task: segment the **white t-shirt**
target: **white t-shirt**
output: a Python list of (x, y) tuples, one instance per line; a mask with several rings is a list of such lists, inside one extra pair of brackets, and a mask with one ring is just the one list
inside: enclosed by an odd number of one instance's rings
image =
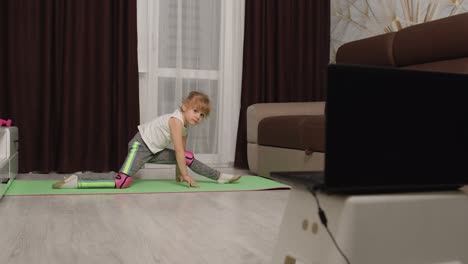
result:
[(149, 122), (139, 125), (138, 128), (142, 138), (152, 153), (156, 154), (157, 153), (171, 145), (173, 141), (171, 137), (169, 123), (169, 118), (174, 117), (181, 121), (183, 125), (182, 135), (186, 137), (188, 133), (188, 129), (185, 125), (183, 115), (179, 108), (171, 114), (167, 114), (160, 116), (153, 120)]

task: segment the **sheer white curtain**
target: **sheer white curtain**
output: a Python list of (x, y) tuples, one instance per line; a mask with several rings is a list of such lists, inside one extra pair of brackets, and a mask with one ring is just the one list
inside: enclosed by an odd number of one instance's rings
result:
[(182, 100), (192, 90), (202, 91), (210, 97), (212, 104), (212, 113), (201, 125), (191, 128), (188, 139), (187, 148), (195, 153), (204, 162), (218, 164), (233, 163), (240, 103), (244, 14), (244, 1), (216, 0), (138, 0), (139, 59), (140, 77), (140, 94), (141, 122), (146, 122), (162, 114), (170, 113), (180, 106)]

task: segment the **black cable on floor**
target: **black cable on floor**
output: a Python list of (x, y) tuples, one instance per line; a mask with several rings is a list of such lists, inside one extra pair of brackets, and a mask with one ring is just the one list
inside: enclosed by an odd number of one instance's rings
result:
[(324, 211), (321, 207), (320, 204), (319, 200), (316, 193), (316, 187), (310, 186), (309, 185), (308, 190), (311, 192), (315, 199), (318, 209), (318, 213), (320, 220), (322, 224), (325, 228), (333, 242), (335, 246), (343, 258), (345, 259), (346, 263), (350, 264), (348, 257), (347, 257), (339, 246), (330, 230), (329, 231), (328, 225), (328, 221)]

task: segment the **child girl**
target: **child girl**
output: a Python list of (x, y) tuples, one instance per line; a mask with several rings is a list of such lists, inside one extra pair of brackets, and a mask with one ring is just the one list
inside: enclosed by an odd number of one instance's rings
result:
[[(221, 184), (234, 182), (239, 180), (240, 176), (222, 173), (209, 167), (196, 159), (192, 152), (186, 150), (186, 143), (189, 127), (197, 125), (210, 114), (210, 101), (207, 95), (193, 90), (183, 102), (181, 107), (170, 114), (163, 115), (147, 123), (138, 126), (139, 131), (129, 143), (129, 150), (126, 159), (119, 172), (112, 180), (80, 180), (77, 175), (72, 175), (65, 179), (54, 184), (52, 188), (127, 188), (132, 184), (133, 177), (140, 168), (146, 163), (176, 164), (176, 180), (180, 182), (186, 182), (188, 187), (199, 187), (193, 178), (189, 175), (187, 167), (196, 173), (209, 178)], [(173, 142), (174, 150), (167, 148)]]

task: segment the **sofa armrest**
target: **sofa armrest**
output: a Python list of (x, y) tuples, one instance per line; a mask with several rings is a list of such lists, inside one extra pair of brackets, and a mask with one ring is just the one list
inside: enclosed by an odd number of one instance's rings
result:
[(257, 143), (258, 135), (258, 126), (261, 120), (267, 117), (281, 116), (294, 115), (323, 115), (325, 108), (325, 102), (299, 102), (277, 103), (260, 103), (251, 105), (247, 109), (247, 143)]

